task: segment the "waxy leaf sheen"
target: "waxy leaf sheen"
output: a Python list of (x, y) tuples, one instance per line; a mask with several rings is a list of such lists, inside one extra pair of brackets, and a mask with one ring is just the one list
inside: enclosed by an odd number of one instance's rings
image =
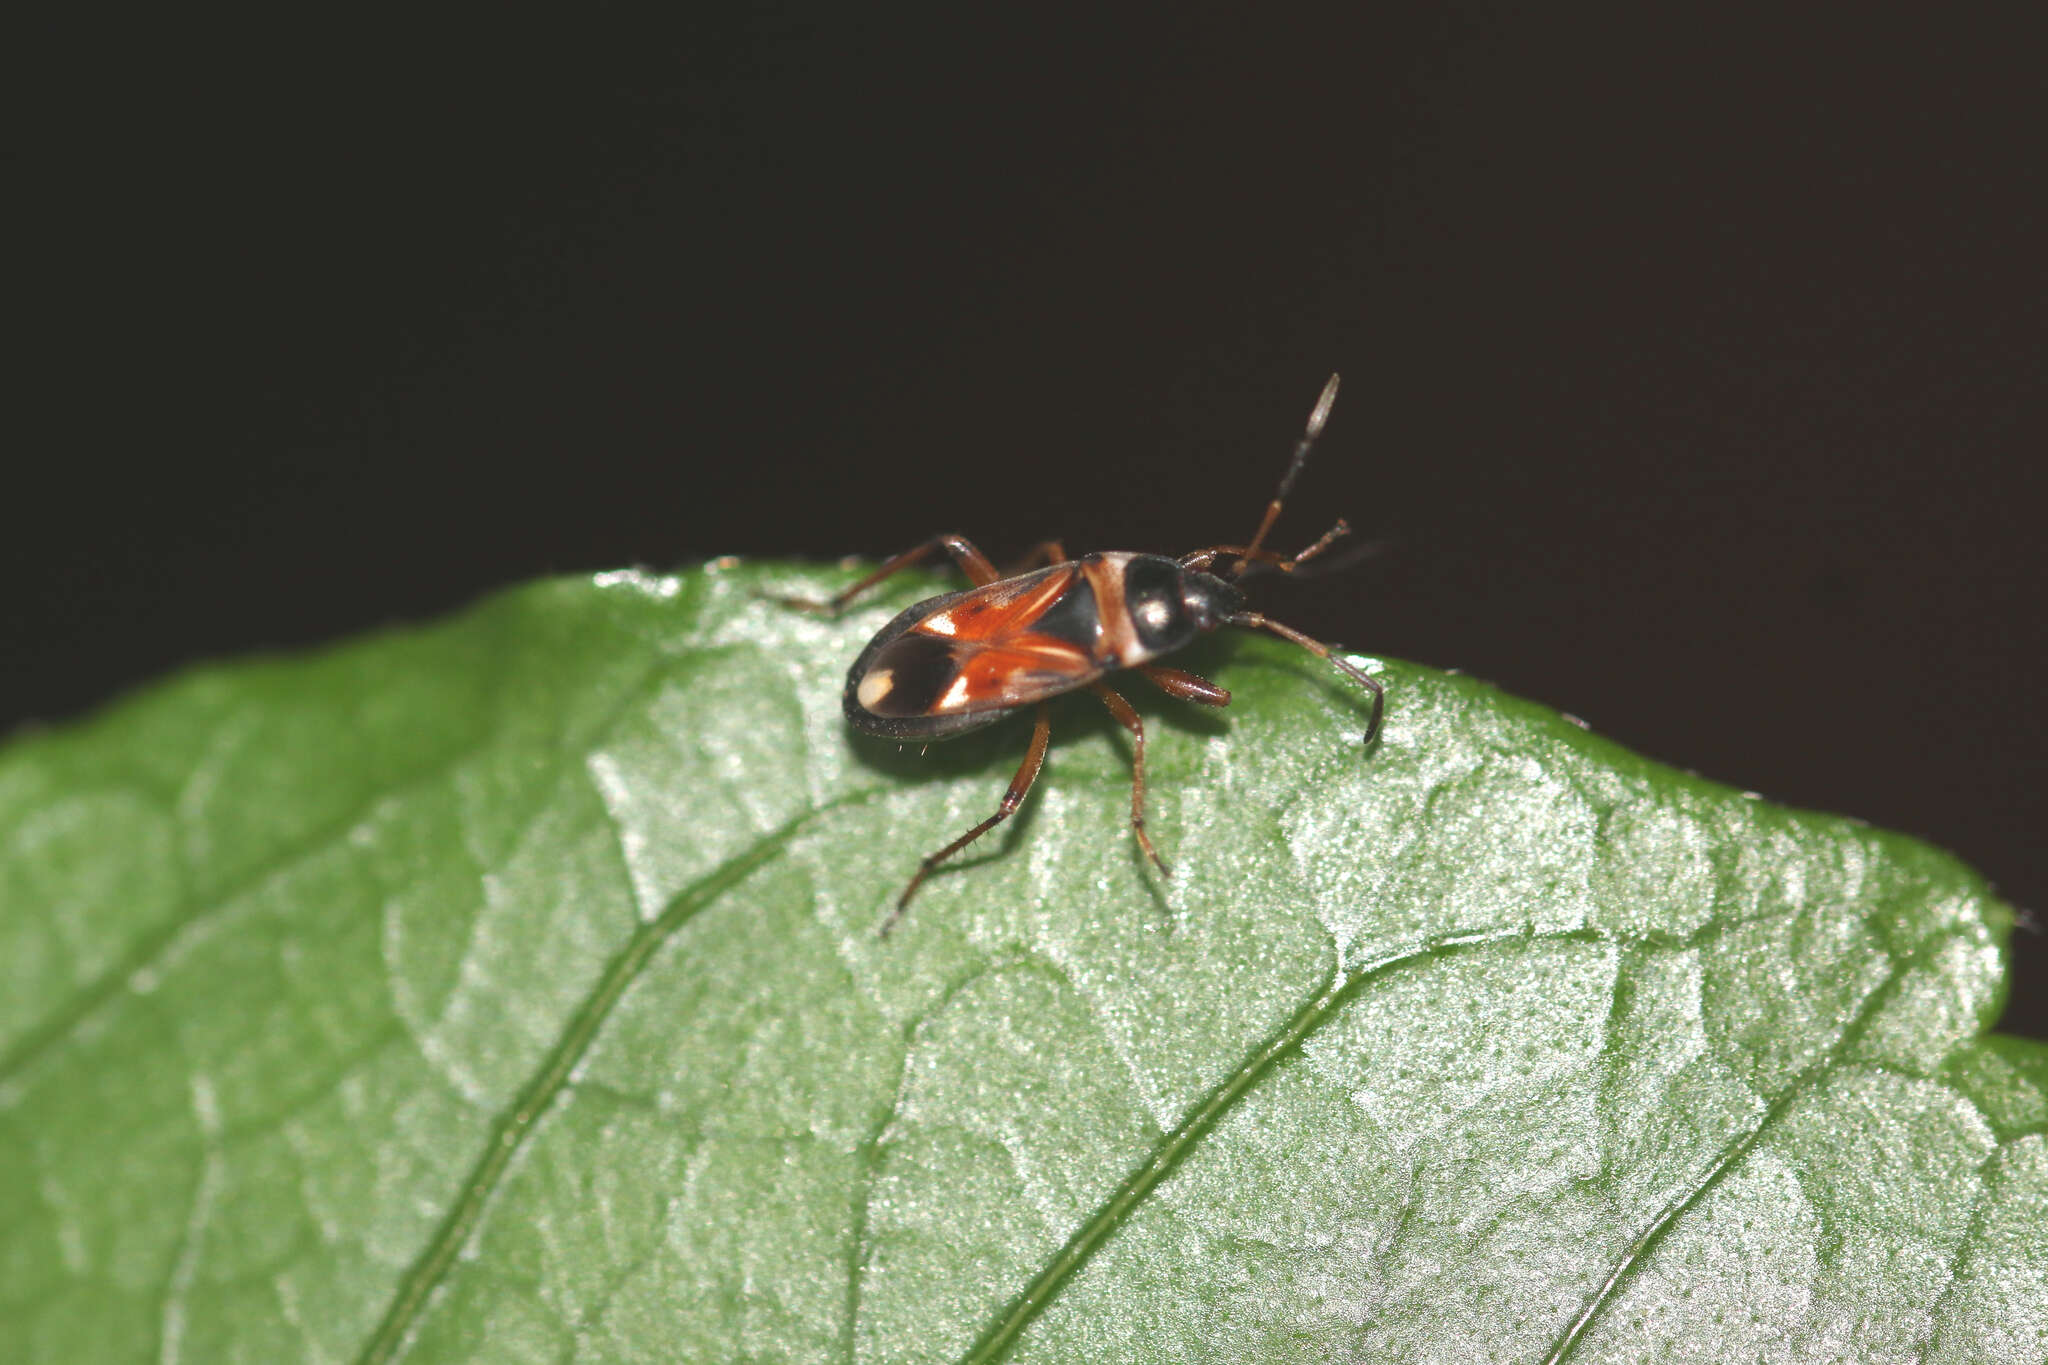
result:
[(1372, 659), (1390, 694), (1384, 741), (1362, 754), (1363, 698), (1314, 657), (1267, 638), (1205, 640), (1183, 660), (1237, 694), (1220, 714), (1126, 687), (1150, 721), (1150, 828), (1177, 875), (1153, 874), (1127, 831), (1128, 740), (1086, 693), (1055, 703), (1052, 756), (1024, 812), (930, 881), (890, 938), (874, 932), (920, 857), (993, 810), (1026, 740), (1022, 721), (919, 752), (849, 734), (838, 709), (844, 669), (875, 627), (944, 580), (916, 575), (835, 623), (786, 611), (761, 593), (828, 593), (854, 571), (724, 563), (668, 577), (626, 572), (521, 587), (431, 627), (183, 674), (88, 720), (0, 747), (0, 1358), (10, 1361), (1565, 1362), (2028, 1362), (2048, 1359), (2048, 1048), (1981, 1034), (2000, 1001), (2009, 914), (1966, 867), (1913, 839), (1763, 801), (1648, 761), (1478, 680)]

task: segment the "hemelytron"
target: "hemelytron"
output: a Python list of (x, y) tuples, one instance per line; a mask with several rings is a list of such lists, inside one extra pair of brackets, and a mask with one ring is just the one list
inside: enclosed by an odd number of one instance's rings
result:
[(920, 601), (877, 632), (849, 670), (842, 703), (848, 721), (863, 732), (900, 740), (935, 741), (980, 729), (1028, 706), (1035, 708), (1034, 730), (1025, 757), (995, 813), (924, 859), (880, 929), (886, 935), (933, 868), (1015, 813), (1041, 769), (1049, 738), (1048, 699), (1079, 688), (1093, 691), (1134, 738), (1131, 826), (1141, 849), (1162, 874), (1169, 873), (1144, 829), (1144, 725), (1134, 708), (1101, 680), (1105, 674), (1131, 668), (1174, 697), (1222, 708), (1231, 693), (1192, 673), (1155, 662), (1223, 625), (1268, 630), (1322, 657), (1372, 695), (1365, 746), (1377, 738), (1384, 711), (1383, 685), (1320, 642), (1248, 609), (1237, 581), (1253, 564), (1290, 572), (1350, 531), (1344, 520), (1292, 558), (1262, 548), (1294, 482), (1327, 422), (1340, 382), (1333, 374), (1324, 387), (1254, 535), (1247, 544), (1211, 546), (1174, 557), (1114, 550), (1070, 559), (1058, 541), (1041, 543), (1025, 561), (1044, 565), (1005, 578), (975, 546), (956, 534), (942, 534), (883, 563), (878, 569), (826, 602), (783, 599), (790, 605), (835, 616), (856, 596), (941, 550), (951, 555), (973, 586)]

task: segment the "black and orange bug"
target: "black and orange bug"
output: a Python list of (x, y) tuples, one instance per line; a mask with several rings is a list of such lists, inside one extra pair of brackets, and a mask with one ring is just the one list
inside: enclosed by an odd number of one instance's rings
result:
[[(1268, 630), (1328, 660), (1373, 697), (1363, 743), (1369, 749), (1381, 728), (1385, 691), (1379, 682), (1320, 642), (1247, 608), (1237, 581), (1253, 564), (1290, 572), (1350, 531), (1344, 520), (1292, 558), (1262, 548), (1292, 486), (1327, 422), (1340, 382), (1334, 373), (1324, 387), (1250, 543), (1206, 547), (1175, 558), (1134, 552), (1098, 552), (1070, 560), (1058, 541), (1041, 543), (1026, 560), (1045, 565), (1006, 577), (966, 538), (945, 533), (895, 557), (826, 602), (780, 599), (794, 607), (835, 616), (856, 596), (941, 550), (951, 555), (973, 586), (926, 599), (901, 612), (876, 634), (849, 669), (842, 704), (849, 723), (868, 734), (908, 741), (938, 741), (987, 726), (1026, 706), (1036, 707), (1034, 728), (1027, 754), (994, 814), (924, 859), (879, 930), (886, 935), (932, 869), (1014, 814), (1037, 778), (1049, 742), (1048, 698), (1083, 688), (1095, 693), (1134, 740), (1131, 827), (1143, 852), (1163, 875), (1170, 875), (1144, 828), (1145, 730), (1136, 710), (1100, 679), (1115, 670), (1133, 669), (1174, 697), (1222, 708), (1231, 693), (1194, 674), (1153, 662), (1224, 625)], [(1222, 572), (1210, 571), (1219, 558), (1230, 562)]]

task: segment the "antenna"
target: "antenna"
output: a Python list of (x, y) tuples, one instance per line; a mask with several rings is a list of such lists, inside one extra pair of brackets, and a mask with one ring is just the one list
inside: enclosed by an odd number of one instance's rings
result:
[(1278, 519), (1286, 498), (1327, 423), (1339, 389), (1340, 375), (1333, 373), (1323, 388), (1308, 418), (1303, 435), (1297, 442), (1286, 470), (1281, 479), (1254, 536), (1243, 553), (1238, 556), (1230, 577), (1234, 578), (1259, 557), (1265, 539)]

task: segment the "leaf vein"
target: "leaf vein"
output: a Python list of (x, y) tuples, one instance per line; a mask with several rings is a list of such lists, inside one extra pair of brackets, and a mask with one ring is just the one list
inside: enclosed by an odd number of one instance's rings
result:
[(1344, 969), (1333, 968), (1319, 987), (1283, 1024), (1265, 1037), (1244, 1062), (1154, 1146), (1149, 1154), (1100, 1207), (1086, 1218), (1069, 1239), (960, 1357), (963, 1365), (985, 1365), (1006, 1357), (1023, 1331), (1155, 1187), (1184, 1160), (1196, 1145), (1283, 1059), (1298, 1052), (1304, 1043), (1369, 985), (1402, 968), (1451, 954), (1514, 942), (1560, 941), (1601, 942), (1610, 937), (1587, 928), (1541, 931), (1522, 926), (1509, 930), (1470, 931), (1436, 936)]
[(1978, 1188), (1969, 1220), (1948, 1267), (1948, 1278), (1928, 1313), (1929, 1329), (1917, 1352), (1920, 1365), (1926, 1365), (1940, 1348), (1946, 1324), (1945, 1318), (1977, 1250), (1983, 1244), (1986, 1221), (1996, 1202), (1994, 1197), (1997, 1169), (2006, 1156), (2006, 1144), (2001, 1141), (1979, 1165), (1976, 1173)]
[(643, 924), (613, 958), (590, 995), (509, 1108), (493, 1121), (482, 1152), (462, 1186), (461, 1194), (403, 1280), (387, 1312), (360, 1355), (361, 1365), (379, 1365), (394, 1359), (430, 1297), (481, 1220), (484, 1209), (541, 1118), (564, 1089), (616, 1005), (660, 947), (684, 924), (782, 852), (803, 827), (832, 809), (868, 798), (872, 793), (859, 790), (802, 812), (675, 896), (658, 917)]
[(1803, 1097), (1840, 1067), (1844, 1058), (1903, 984), (1913, 966), (1922, 964), (1942, 935), (1893, 963), (1885, 978), (1873, 988), (1831, 1046), (1796, 1076), (1767, 1106), (1755, 1126), (1729, 1144), (1693, 1185), (1673, 1198), (1627, 1248), (1600, 1287), (1588, 1301), (1546, 1358), (1543, 1365), (1562, 1365), (1583, 1342), (1596, 1321), (1670, 1231), (1735, 1169), (1799, 1098)]
[(881, 1145), (902, 1108), (909, 1081), (909, 1062), (926, 1027), (949, 1008), (955, 999), (973, 984), (1020, 964), (1018, 960), (1005, 959), (976, 966), (946, 983), (930, 1005), (901, 1026), (902, 1044), (896, 1059), (896, 1077), (887, 1107), (867, 1130), (855, 1152), (857, 1172), (850, 1211), (847, 1257), (847, 1286), (841, 1329), (841, 1343), (847, 1365), (857, 1357), (857, 1330), (868, 1266), (867, 1237), (874, 1183), (879, 1174)]
[[(262, 859), (224, 886), (212, 889), (205, 904), (188, 903), (158, 927), (139, 936), (119, 961), (74, 993), (0, 1056), (0, 1089), (71, 1034), (114, 997), (122, 985), (160, 960), (186, 934), (231, 908), (239, 898), (326, 849), (383, 803), (437, 782), (494, 744), (496, 736), (486, 734), (441, 756), (396, 782), (380, 787), (339, 818), (325, 822), (300, 839)], [(574, 749), (592, 748), (611, 732), (650, 685), (666, 675), (667, 658), (653, 664), (626, 689), (594, 725), (587, 743)], [(573, 751), (565, 750), (557, 765), (567, 767)]]
[(487, 739), (445, 755), (427, 767), (394, 784), (382, 788), (341, 817), (324, 823), (300, 840), (253, 865), (233, 881), (213, 891), (204, 904), (187, 903), (179, 913), (140, 935), (116, 963), (73, 993), (0, 1056), (0, 1085), (20, 1074), (79, 1027), (111, 999), (124, 984), (159, 960), (183, 935), (233, 906), (238, 900), (309, 857), (326, 849), (382, 802), (434, 782), (489, 745)]

